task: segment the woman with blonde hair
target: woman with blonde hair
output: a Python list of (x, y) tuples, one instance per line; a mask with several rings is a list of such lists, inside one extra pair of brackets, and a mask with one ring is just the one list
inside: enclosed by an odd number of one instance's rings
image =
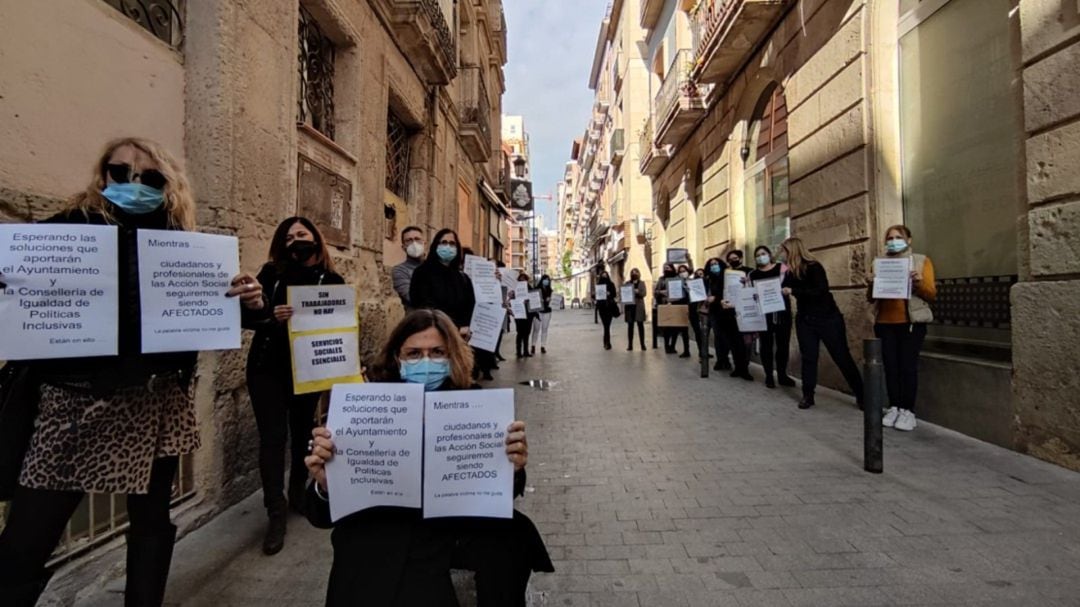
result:
[[(424, 519), (419, 508), (373, 507), (331, 522), (325, 466), (335, 453), (331, 432), (322, 427), (313, 430), (312, 453), (305, 461), (314, 480), (308, 493), (308, 519), (317, 527), (332, 528), (333, 561), (326, 599), (327, 607), (356, 605), (361, 596), (363, 604), (373, 607), (457, 605), (449, 569), (474, 570), (479, 606), (524, 607), (527, 583), (532, 571), (554, 571), (543, 541), (530, 519), (515, 510), (511, 519), (464, 518)], [(427, 309), (411, 312), (395, 327), (369, 372), (369, 379), (380, 382), (422, 384), (427, 392), (479, 388), (470, 380), (474, 355), (449, 317), (441, 311)], [(523, 495), (528, 448), (523, 421), (513, 421), (507, 429), (505, 453), (514, 466), (513, 496)]]
[(875, 335), (881, 339), (883, 363), (890, 406), (883, 416), (883, 425), (903, 431), (912, 431), (917, 425), (914, 409), (918, 380), (918, 359), (927, 331), (927, 325), (934, 318), (929, 304), (937, 297), (933, 264), (927, 256), (915, 253), (911, 249), (912, 232), (906, 225), (894, 225), (887, 229), (885, 235), (886, 255), (891, 258), (909, 258), (911, 262), (911, 295), (909, 300), (896, 299), (878, 300), (873, 299), (873, 277), (869, 282), (866, 299), (875, 305)]
[[(86, 493), (126, 493), (128, 519), (126, 605), (155, 606), (163, 600), (176, 532), (169, 511), (172, 487), (180, 456), (197, 450), (200, 442), (191, 388), (197, 352), (142, 354), (136, 233), (142, 229), (192, 230), (195, 223), (195, 203), (186, 178), (178, 163), (160, 146), (144, 139), (128, 138), (111, 141), (95, 164), (88, 189), (72, 198), (65, 210), (45, 223), (118, 226), (119, 314), (114, 321), (118, 331), (117, 356), (39, 360), (29, 364), (37, 395), (37, 416), (0, 541), (0, 593), (6, 605), (33, 606), (48, 580), (43, 567), (59, 540), (67, 523)], [(244, 274), (234, 277), (229, 296), (239, 296), (244, 308), (257, 309), (263, 306), (261, 289), (253, 276)]]
[(863, 400), (863, 385), (861, 375), (849, 351), (844, 318), (830, 292), (828, 278), (824, 267), (809, 253), (801, 239), (792, 237), (781, 243), (779, 260), (790, 268), (783, 280), (783, 295), (793, 295), (797, 302), (797, 310), (795, 319), (797, 340), (799, 345), (802, 362), (802, 385), (803, 399), (798, 405), (801, 410), (814, 406), (817, 380), (819, 349), (822, 343), (843, 375), (853, 393), (860, 408)]

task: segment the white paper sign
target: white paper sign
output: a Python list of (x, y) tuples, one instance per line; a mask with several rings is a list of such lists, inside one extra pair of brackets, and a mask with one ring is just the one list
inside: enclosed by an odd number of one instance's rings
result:
[(361, 372), (358, 332), (356, 328), (339, 332), (297, 335), (292, 338), (292, 349), (295, 383), (299, 384), (336, 378), (360, 376)]
[(471, 332), (469, 344), (475, 348), (489, 352), (495, 352), (505, 317), (506, 311), (501, 303), (487, 303), (477, 302), (474, 307), (470, 328)]
[(785, 311), (786, 307), (785, 300), (782, 291), (782, 280), (778, 278), (767, 279), (754, 281), (754, 288), (758, 295), (758, 299), (762, 312), (766, 314)]
[(142, 346), (143, 353), (237, 349), (241, 347), (240, 309), (239, 298), (226, 298), (232, 277), (239, 273), (238, 241), (236, 237), (167, 230), (138, 230), (137, 235), (139, 263)]
[(517, 270), (506, 268), (502, 268), (500, 272), (502, 276), (502, 285), (510, 291), (515, 290), (520, 272)]
[(526, 299), (525, 299), (515, 297), (510, 300), (511, 312), (515, 319), (525, 319), (527, 316)]
[(607, 288), (607, 284), (597, 284), (595, 288), (595, 296), (597, 301), (604, 301), (608, 298)]
[(331, 518), (335, 522), (352, 513), (375, 506), (394, 506), (420, 508), (422, 501), (422, 476), (424, 389), (422, 385), (405, 383), (383, 384), (335, 384), (331, 393), (327, 426), (333, 436), (335, 454), (326, 466)]
[(757, 297), (757, 291), (753, 287), (741, 286), (731, 292), (725, 291), (726, 297), (734, 292), (734, 299), (729, 301), (735, 306), (737, 324), (740, 331), (744, 333), (767, 331), (767, 325), (766, 318), (760, 307)]
[(529, 294), (528, 283), (525, 281), (518, 281), (514, 283), (513, 290), (517, 299), (528, 299)]
[(541, 294), (538, 290), (528, 291), (528, 300), (531, 312), (540, 312), (542, 308)]
[(634, 288), (632, 284), (626, 284), (621, 287), (621, 303), (626, 304), (635, 304), (634, 292)]
[(339, 329), (358, 326), (358, 322), (355, 287), (350, 285), (324, 285), (320, 286), (288, 286), (288, 301), (295, 311), (289, 322), (289, 329), (293, 332), (302, 332), (329, 329)]
[(475, 258), (473, 264), (473, 273), (470, 275), (476, 301), (487, 303), (502, 303), (502, 297), (501, 283), (496, 275), (496, 263), (479, 258)]
[(8, 285), (0, 294), (0, 360), (16, 360), (117, 355), (118, 351), (117, 323), (118, 319), (118, 273), (117, 227), (113, 226), (42, 224), (0, 224), (0, 281)]
[(734, 298), (731, 294), (737, 289), (741, 289), (746, 278), (746, 274), (742, 272), (734, 270), (725, 270), (724, 275), (724, 298), (730, 302), (734, 303)]
[(707, 298), (707, 290), (703, 279), (698, 278), (689, 280), (687, 282), (689, 293), (690, 302), (695, 303), (705, 301)]
[(876, 258), (874, 262), (874, 280), (872, 294), (873, 299), (911, 299), (911, 257), (902, 257), (900, 258)]
[(670, 279), (667, 281), (668, 293), (668, 301), (675, 301), (683, 299), (684, 295), (683, 283), (681, 279)]
[(428, 392), (425, 406), (425, 421), (426, 425), (423, 518), (463, 516), (513, 518), (513, 466), (506, 454), (506, 431), (514, 418), (514, 392), (510, 389), (495, 390)]
[[(476, 267), (477, 262), (485, 262), (484, 258), (474, 255), (465, 255), (464, 262), (464, 272), (472, 279), (477, 272)], [(495, 262), (490, 262), (493, 267)]]

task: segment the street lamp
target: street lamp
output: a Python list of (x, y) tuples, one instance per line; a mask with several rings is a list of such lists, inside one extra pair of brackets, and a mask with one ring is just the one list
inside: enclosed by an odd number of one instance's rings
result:
[(521, 179), (525, 178), (525, 170), (527, 163), (524, 157), (518, 156), (513, 162), (515, 170), (515, 174), (517, 178)]

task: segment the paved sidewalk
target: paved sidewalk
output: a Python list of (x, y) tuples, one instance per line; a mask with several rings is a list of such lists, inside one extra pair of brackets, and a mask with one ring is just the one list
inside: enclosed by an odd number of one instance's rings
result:
[[(555, 314), (548, 354), (504, 363), (493, 385), (518, 386), (518, 416), (527, 421), (530, 440), (529, 486), (518, 507), (533, 518), (547, 541), (558, 572), (533, 576), (530, 603), (539, 606), (687, 606), (766, 605), (820, 606), (843, 605), (1080, 605), (1080, 475), (925, 424), (909, 435), (886, 430), (885, 474), (873, 476), (862, 471), (862, 418), (849, 398), (822, 390), (814, 410), (798, 411), (798, 390), (772, 390), (719, 373), (701, 380), (696, 362), (657, 351), (604, 350), (590, 311), (565, 310)], [(179, 542), (169, 592), (170, 605), (321, 605), (331, 554), (328, 534), (292, 518), (286, 549), (274, 558), (260, 555), (263, 514), (257, 495)], [(558, 382), (548, 392), (516, 384), (533, 378)], [(119, 604), (115, 591), (79, 604)], [(621, 344), (626, 325), (616, 322), (616, 344)], [(512, 339), (504, 341), (504, 354), (512, 353)]]

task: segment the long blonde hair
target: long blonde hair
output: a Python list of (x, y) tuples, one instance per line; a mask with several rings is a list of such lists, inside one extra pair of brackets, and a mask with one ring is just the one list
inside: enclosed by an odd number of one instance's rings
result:
[(168, 216), (169, 226), (186, 230), (194, 230), (196, 223), (196, 214), (193, 194), (184, 172), (173, 156), (160, 145), (147, 139), (128, 137), (111, 140), (105, 147), (94, 167), (91, 180), (85, 191), (75, 194), (68, 202), (66, 211), (80, 211), (85, 214), (102, 214), (109, 222), (114, 221), (111, 204), (100, 193), (106, 188), (106, 164), (117, 149), (126, 145), (132, 146), (144, 152), (158, 165), (158, 169), (167, 180), (164, 190), (164, 208)]
[(801, 279), (806, 268), (809, 263), (818, 263), (818, 259), (811, 255), (800, 238), (795, 237), (791, 237), (781, 242), (781, 248), (787, 253), (786, 258), (786, 262), (794, 276)]

